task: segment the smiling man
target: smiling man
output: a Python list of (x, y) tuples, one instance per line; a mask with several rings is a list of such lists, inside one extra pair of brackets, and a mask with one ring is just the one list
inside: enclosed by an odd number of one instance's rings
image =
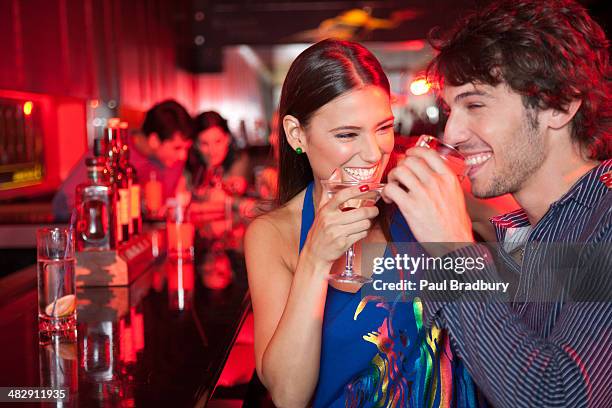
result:
[[(425, 302), (427, 317), (448, 329), (459, 353), (479, 386), (495, 407), (547, 406), (566, 407), (612, 407), (612, 386), (609, 373), (612, 368), (612, 300), (609, 274), (612, 270), (612, 159), (609, 44), (601, 27), (593, 21), (582, 6), (568, 0), (503, 0), (465, 18), (446, 36), (431, 42), (439, 52), (430, 67), (431, 81), (437, 83), (449, 117), (443, 138), (465, 155), (473, 194), (481, 199), (511, 193), (522, 209), (492, 219), (499, 242), (499, 256), (504, 267), (515, 275), (518, 283), (509, 302), (497, 302), (483, 297), (481, 302)], [(463, 195), (456, 177), (434, 151), (418, 147), (407, 151), (407, 158), (390, 173), (384, 197), (398, 205), (420, 243), (437, 242), (440, 253), (461, 246), (448, 256), (489, 256), (487, 249), (474, 243)], [(545, 257), (542, 247), (581, 243), (595, 252), (582, 252), (580, 267), (548, 278), (546, 264), (557, 260)], [(580, 289), (564, 285), (572, 279), (584, 279)], [(494, 277), (499, 271), (490, 263), (485, 272)]]

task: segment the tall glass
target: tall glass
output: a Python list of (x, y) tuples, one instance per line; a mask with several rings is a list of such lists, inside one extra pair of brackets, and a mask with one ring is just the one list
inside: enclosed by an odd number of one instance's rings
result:
[(41, 344), (47, 344), (55, 338), (70, 341), (76, 340), (76, 280), (75, 271), (76, 263), (74, 253), (74, 238), (71, 230), (64, 228), (42, 228), (37, 231), (37, 261), (39, 337)]
[(189, 220), (188, 212), (183, 204), (179, 201), (169, 200), (167, 212), (167, 219), (166, 226), (167, 230), (168, 252), (168, 257), (172, 259), (177, 259), (192, 260), (194, 257), (194, 241), (195, 227)]
[[(350, 199), (340, 205), (339, 207), (341, 211), (349, 211), (363, 207), (374, 206), (380, 197), (383, 188), (386, 184), (373, 182), (347, 181), (332, 181), (331, 179), (321, 181), (324, 191), (330, 198), (342, 189), (360, 186), (367, 186), (370, 188), (366, 192)], [(353, 262), (355, 253), (354, 250), (354, 245), (351, 245), (346, 253), (345, 268), (341, 273), (330, 274), (329, 279), (339, 282), (346, 283), (354, 283), (363, 284), (371, 282), (371, 278), (354, 273)]]
[(466, 174), (467, 168), (465, 164), (465, 156), (452, 146), (444, 143), (437, 138), (429, 135), (421, 135), (418, 139), (415, 145), (417, 147), (425, 147), (436, 151), (442, 159), (444, 159), (453, 172), (458, 176), (460, 181), (464, 179)]

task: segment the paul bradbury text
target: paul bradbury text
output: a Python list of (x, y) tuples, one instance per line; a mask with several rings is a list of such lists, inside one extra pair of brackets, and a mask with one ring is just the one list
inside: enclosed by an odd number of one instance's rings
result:
[(506, 293), (510, 284), (503, 282), (487, 282), (483, 280), (477, 280), (473, 282), (462, 282), (454, 279), (444, 280), (437, 282), (432, 282), (422, 279), (417, 281), (401, 280), (397, 282), (386, 282), (382, 280), (374, 280), (371, 285), (375, 291), (460, 291), (464, 292), (481, 291), (493, 292), (494, 291)]

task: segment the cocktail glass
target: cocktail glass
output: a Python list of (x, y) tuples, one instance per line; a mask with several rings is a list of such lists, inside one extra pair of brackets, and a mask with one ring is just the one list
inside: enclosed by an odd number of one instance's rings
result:
[[(338, 180), (333, 177), (328, 180), (323, 180), (321, 183), (325, 193), (331, 198), (338, 192), (346, 188), (368, 186), (368, 190), (359, 195), (348, 200), (339, 206), (340, 211), (348, 211), (364, 207), (374, 206), (380, 197), (383, 188), (386, 184), (377, 182), (366, 182), (355, 180), (349, 180), (345, 177)], [(340, 273), (334, 273), (329, 275), (329, 279), (337, 282), (346, 283), (354, 283), (363, 284), (371, 282), (371, 278), (354, 273), (353, 262), (355, 254), (353, 243), (346, 252), (345, 269)]]

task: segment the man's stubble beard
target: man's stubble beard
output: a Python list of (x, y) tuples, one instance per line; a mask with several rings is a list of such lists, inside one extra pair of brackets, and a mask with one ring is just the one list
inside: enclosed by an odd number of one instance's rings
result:
[(533, 174), (543, 165), (546, 155), (542, 133), (539, 128), (539, 123), (536, 109), (525, 108), (521, 126), (517, 134), (504, 146), (499, 146), (494, 158), (496, 159), (500, 153), (504, 155), (502, 168), (495, 169), (493, 174), (484, 189), (473, 191), (474, 196), (481, 198), (490, 198), (500, 196), (508, 193), (512, 194), (518, 192), (529, 177)]

